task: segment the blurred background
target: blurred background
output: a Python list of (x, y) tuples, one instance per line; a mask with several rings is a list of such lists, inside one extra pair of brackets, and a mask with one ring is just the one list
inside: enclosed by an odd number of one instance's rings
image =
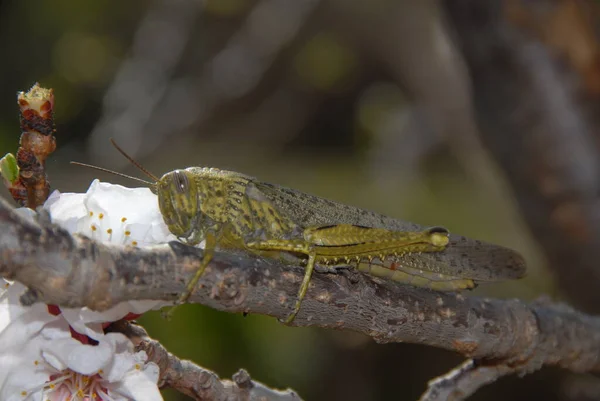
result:
[[(545, 294), (592, 314), (600, 310), (600, 137), (598, 111), (600, 90), (599, 25), (600, 1), (385, 0), (159, 0), (151, 1), (1, 0), (0, 13), (0, 154), (16, 151), (20, 133), (15, 93), (39, 81), (42, 86), (55, 88), (58, 149), (46, 163), (54, 190), (84, 192), (94, 177), (134, 187), (133, 183), (68, 164), (72, 160), (92, 163), (129, 174), (140, 175), (109, 145), (110, 136), (155, 174), (189, 166), (211, 166), (243, 172), (268, 181), (421, 224), (446, 226), (453, 232), (501, 244), (521, 251), (530, 265), (527, 279), (477, 288), (473, 294), (530, 301)], [(294, 389), (306, 400), (416, 400), (428, 381), (456, 366), (463, 358), (447, 351), (411, 344), (377, 344), (364, 335), (320, 329), (284, 327), (273, 318), (220, 313), (200, 305), (185, 305), (168, 323), (152, 312), (140, 319), (151, 335), (174, 353), (228, 378), (241, 367), (268, 386)], [(593, 379), (548, 368), (522, 378), (508, 377), (477, 392), (473, 400), (554, 400), (597, 399), (599, 384)], [(184, 396), (165, 389), (166, 400), (186, 400)]]

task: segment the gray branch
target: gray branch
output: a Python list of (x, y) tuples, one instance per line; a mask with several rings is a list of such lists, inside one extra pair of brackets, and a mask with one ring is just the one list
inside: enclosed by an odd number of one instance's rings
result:
[(242, 369), (232, 376), (233, 380), (221, 379), (213, 372), (205, 369), (187, 360), (182, 360), (172, 354), (159, 342), (150, 338), (145, 330), (141, 327), (125, 320), (121, 320), (109, 326), (108, 330), (124, 333), (133, 343), (137, 351), (145, 351), (148, 356), (148, 362), (154, 362), (160, 367), (159, 388), (170, 387), (196, 400), (209, 401), (227, 400), (232, 401), (240, 400), (247, 401), (258, 400), (281, 401), (301, 401), (300, 397), (293, 391), (289, 389), (284, 391), (275, 390), (251, 379), (247, 371)]
[(513, 373), (518, 372), (518, 369), (505, 365), (495, 365), (487, 366), (478, 364), (473, 360), (467, 360), (466, 362), (444, 375), (434, 379), (429, 382), (427, 391), (423, 394), (419, 401), (457, 401), (465, 399), (481, 387), (491, 383), (503, 376)]
[[(351, 280), (345, 275), (315, 274), (299, 314), (293, 324), (300, 326), (315, 326), (363, 332), (379, 342), (404, 342), (424, 344), (454, 351), (488, 365), (505, 365), (522, 374), (536, 370), (545, 365), (558, 366), (576, 372), (600, 372), (600, 319), (580, 313), (565, 305), (540, 301), (529, 304), (516, 300), (501, 300), (472, 297), (457, 293), (443, 293), (387, 281), (357, 273), (358, 280)], [(0, 275), (21, 282), (31, 289), (22, 299), (27, 304), (40, 301), (65, 307), (87, 307), (100, 311), (123, 301), (150, 299), (174, 301), (184, 289), (186, 283), (199, 266), (204, 251), (175, 242), (148, 248), (129, 248), (96, 242), (81, 236), (72, 236), (64, 230), (47, 223), (32, 223), (18, 216), (6, 202), (0, 200)], [(241, 313), (255, 313), (285, 318), (292, 309), (303, 274), (303, 268), (245, 253), (246, 252), (217, 252), (191, 297), (191, 302), (203, 304), (222, 311)]]

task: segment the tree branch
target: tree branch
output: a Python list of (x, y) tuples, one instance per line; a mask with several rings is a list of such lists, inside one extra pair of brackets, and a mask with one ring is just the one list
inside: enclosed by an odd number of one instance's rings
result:
[(157, 341), (149, 338), (144, 328), (125, 320), (121, 320), (108, 327), (107, 331), (119, 332), (125, 334), (133, 343), (137, 351), (145, 351), (148, 356), (148, 362), (154, 362), (159, 366), (160, 374), (158, 385), (162, 388), (170, 387), (196, 400), (209, 401), (228, 400), (232, 401), (241, 400), (300, 401), (300, 397), (292, 390), (279, 391), (267, 387), (261, 383), (252, 380), (248, 372), (242, 369), (232, 376), (233, 380), (221, 379), (213, 372), (205, 369), (187, 360), (181, 360), (172, 354), (161, 344)]
[[(458, 352), (469, 358), (481, 360), (487, 364), (507, 365), (522, 373), (533, 371), (545, 365), (559, 366), (576, 372), (600, 371), (600, 319), (587, 316), (564, 305), (536, 302), (528, 305), (517, 300), (499, 300), (470, 297), (455, 293), (444, 293), (399, 284), (360, 274), (356, 284), (341, 275), (316, 274), (294, 325), (315, 326), (356, 331), (369, 335), (379, 342), (405, 342), (425, 344)], [(39, 224), (27, 221), (12, 211), (5, 201), (0, 201), (0, 275), (20, 281), (31, 289), (22, 299), (27, 305), (38, 301), (68, 307), (87, 307), (101, 311), (123, 301), (147, 299), (176, 300), (188, 280), (201, 263), (203, 250), (175, 243), (140, 249), (95, 242), (85, 237), (71, 235), (62, 229), (47, 223)], [(190, 300), (222, 311), (256, 313), (285, 318), (292, 308), (304, 269), (240, 252), (217, 252)]]
[(518, 369), (505, 365), (497, 365), (487, 366), (478, 364), (473, 360), (468, 360), (446, 374), (432, 380), (428, 384), (428, 389), (422, 396), (419, 401), (456, 401), (465, 399), (471, 395), (480, 388), (495, 381), (501, 377), (513, 373), (518, 372)]

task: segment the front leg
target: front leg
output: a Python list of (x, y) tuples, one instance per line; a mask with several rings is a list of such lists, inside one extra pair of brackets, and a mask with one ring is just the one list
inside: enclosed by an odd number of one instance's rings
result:
[(207, 266), (213, 258), (215, 249), (217, 244), (217, 237), (215, 234), (208, 232), (205, 238), (205, 243), (204, 254), (200, 266), (192, 278), (187, 284), (185, 291), (181, 295), (175, 305), (168, 310), (166, 314), (166, 318), (169, 319), (173, 316), (175, 309), (180, 305), (187, 302), (199, 280), (203, 274)]
[(212, 233), (207, 233), (205, 239), (205, 245), (203, 258), (200, 266), (193, 277), (188, 283), (185, 291), (180, 297), (178, 301), (178, 305), (184, 303), (188, 300), (192, 293), (199, 280), (203, 274), (207, 266), (213, 258), (215, 249), (217, 244), (217, 236)]

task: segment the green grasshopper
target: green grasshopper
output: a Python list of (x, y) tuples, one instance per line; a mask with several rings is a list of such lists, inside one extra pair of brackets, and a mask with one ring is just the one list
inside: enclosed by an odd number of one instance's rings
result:
[(307, 194), (291, 189), (263, 182), (252, 177), (235, 172), (209, 168), (193, 167), (169, 172), (158, 178), (150, 173), (134, 160), (111, 139), (115, 148), (144, 173), (154, 180), (150, 185), (152, 192), (158, 196), (159, 207), (168, 229), (184, 243), (194, 246), (205, 240), (205, 251), (201, 265), (179, 299), (179, 304), (187, 301), (212, 258), (217, 247), (243, 249), (259, 253), (287, 252), (307, 259), (305, 273), (292, 311), (284, 323), (291, 323), (299, 311), (316, 265), (326, 271), (332, 271), (331, 267), (356, 264), (358, 270), (400, 282), (441, 291), (455, 291), (473, 288), (478, 283), (520, 278), (525, 274), (525, 262), (517, 252), (503, 247), (449, 233), (447, 229), (440, 227), (427, 228)]

